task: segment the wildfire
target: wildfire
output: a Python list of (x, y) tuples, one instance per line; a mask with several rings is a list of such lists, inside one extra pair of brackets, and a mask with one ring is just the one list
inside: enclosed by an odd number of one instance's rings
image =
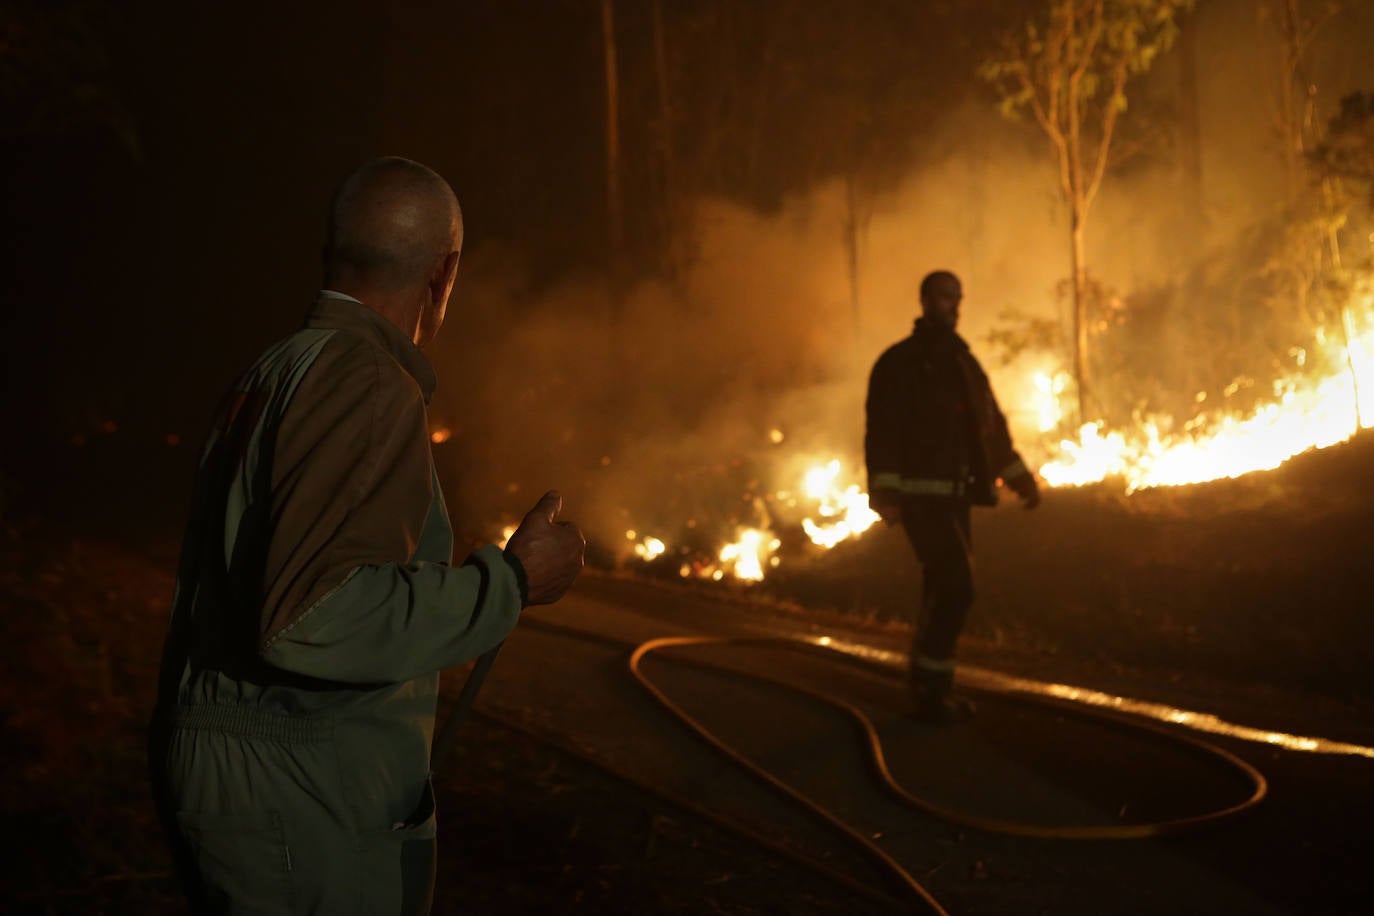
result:
[(765, 562), (775, 567), (780, 559), (773, 555), (781, 545), (781, 540), (768, 531), (752, 528), (741, 528), (737, 534), (737, 540), (722, 547), (718, 556), (725, 569), (713, 570), (711, 577), (718, 580), (722, 578), (726, 568), (738, 579), (754, 582), (763, 580)]
[(881, 517), (869, 507), (869, 496), (856, 484), (850, 484), (842, 489), (837, 483), (841, 470), (840, 460), (833, 460), (825, 464), (809, 469), (804, 476), (803, 491), (807, 498), (818, 502), (817, 514), (823, 521), (819, 523), (808, 517), (802, 521), (803, 530), (814, 544), (829, 549), (850, 537), (859, 535), (870, 528)]
[[(1130, 432), (1106, 430), (1099, 424), (1089, 423), (1080, 428), (1077, 440), (1061, 441), (1058, 456), (1040, 468), (1040, 475), (1052, 486), (1079, 486), (1113, 478), (1123, 478), (1128, 492), (1154, 487), (1193, 484), (1276, 468), (1294, 455), (1344, 442), (1361, 429), (1374, 427), (1374, 327), (1367, 328), (1361, 336), (1351, 332), (1349, 347), (1338, 349), (1337, 369), (1321, 379), (1296, 374), (1274, 382), (1273, 399), (1244, 414), (1219, 410), (1201, 413), (1174, 434), (1166, 418), (1148, 418)], [(1306, 354), (1299, 353), (1300, 367)], [(1205, 392), (1196, 401), (1205, 401)], [(1225, 394), (1234, 393), (1235, 384)]]
[[(635, 544), (633, 549), (635, 554), (646, 562), (652, 561), (666, 552), (666, 545), (661, 539), (651, 536), (645, 536), (640, 542)], [(626, 539), (635, 542), (638, 538), (638, 533), (632, 529), (626, 532)]]
[(1036, 372), (1033, 377), (1034, 394), (1032, 399), (1040, 433), (1047, 433), (1055, 429), (1063, 422), (1065, 414), (1062, 399), (1072, 379), (1067, 373), (1061, 371), (1056, 373)]
[[(1123, 480), (1128, 493), (1153, 487), (1195, 484), (1275, 468), (1298, 453), (1343, 442), (1362, 429), (1374, 427), (1374, 300), (1368, 300), (1361, 324), (1346, 317), (1338, 348), (1330, 335), (1317, 334), (1317, 345), (1329, 347), (1324, 360), (1314, 360), (1308, 351), (1294, 348), (1295, 373), (1272, 383), (1272, 397), (1247, 412), (1217, 408), (1202, 410), (1203, 405), (1222, 402), (1257, 383), (1251, 378), (1238, 378), (1213, 398), (1201, 391), (1193, 398), (1199, 412), (1182, 424), (1162, 416), (1143, 418), (1131, 429), (1109, 429), (1100, 423), (1083, 424), (1075, 439), (1063, 439), (1051, 459), (1040, 467), (1039, 474), (1050, 487), (1079, 486), (1111, 478)], [(766, 501), (754, 491), (745, 496), (756, 503), (755, 527), (742, 527), (714, 555), (680, 547), (681, 558), (675, 560), (679, 577), (721, 581), (728, 577), (748, 583), (761, 582), (769, 569), (779, 567), (782, 539), (772, 529), (773, 510), (806, 513), (800, 526), (813, 545), (824, 550), (869, 531), (879, 519), (860, 484), (847, 481), (841, 459), (828, 459), (803, 467), (798, 486), (775, 490)], [(1060, 427), (1067, 412), (1063, 403), (1071, 388), (1071, 378), (1064, 372), (1040, 371), (1030, 377), (1029, 407), (1042, 434)], [(624, 532), (636, 556), (647, 563), (666, 556), (669, 546), (661, 539), (631, 530)], [(768, 434), (772, 446), (780, 446), (787, 438), (776, 427)], [(1314, 365), (1335, 366), (1322, 378), (1312, 369)], [(697, 529), (698, 519), (687, 519), (685, 528)], [(514, 531), (508, 526), (501, 542)]]

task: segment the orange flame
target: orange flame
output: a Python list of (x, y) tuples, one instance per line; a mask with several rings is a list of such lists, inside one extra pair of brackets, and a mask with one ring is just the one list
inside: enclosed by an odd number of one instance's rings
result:
[[(1076, 440), (1062, 440), (1056, 456), (1040, 468), (1040, 475), (1052, 486), (1079, 486), (1113, 478), (1123, 479), (1128, 493), (1147, 488), (1193, 484), (1276, 468), (1295, 455), (1344, 442), (1374, 423), (1374, 324), (1367, 311), (1362, 334), (1351, 321), (1345, 326), (1350, 345), (1333, 349), (1333, 364), (1341, 367), (1318, 379), (1297, 373), (1273, 382), (1273, 399), (1244, 414), (1222, 410), (1203, 412), (1185, 424), (1181, 433), (1172, 433), (1169, 418), (1149, 416), (1133, 430), (1107, 430), (1099, 423), (1083, 424)], [(1306, 361), (1304, 351), (1294, 350), (1301, 367)], [(1329, 343), (1329, 335), (1318, 333), (1318, 343)], [(1236, 382), (1224, 392), (1231, 395), (1242, 383)], [(1207, 397), (1203, 391), (1196, 400), (1201, 404)]]
[(774, 553), (782, 543), (768, 531), (752, 528), (742, 528), (737, 531), (737, 540), (722, 547), (718, 556), (725, 568), (713, 570), (710, 577), (717, 580), (723, 578), (724, 570), (728, 569), (736, 578), (751, 582), (761, 581), (764, 577), (764, 564), (777, 565)]
[[(651, 536), (645, 536), (640, 542), (635, 544), (633, 549), (635, 554), (646, 562), (652, 561), (666, 552), (667, 546), (661, 539)], [(627, 540), (634, 541), (638, 539), (638, 533), (632, 529), (626, 532)]]
[(810, 468), (803, 478), (803, 492), (806, 497), (818, 503), (817, 513), (823, 521), (818, 522), (808, 517), (802, 521), (803, 529), (813, 543), (827, 549), (851, 537), (856, 537), (870, 528), (881, 517), (870, 508), (868, 495), (855, 483), (842, 488), (837, 482), (841, 471), (840, 460), (832, 460), (826, 464)]

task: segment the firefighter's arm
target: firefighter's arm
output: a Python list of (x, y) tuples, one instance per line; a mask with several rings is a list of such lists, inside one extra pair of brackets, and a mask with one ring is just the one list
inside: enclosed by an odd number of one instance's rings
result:
[(1013, 452), (1014, 458), (1013, 462), (1003, 469), (999, 475), (1006, 486), (1014, 491), (1022, 501), (1025, 508), (1029, 510), (1034, 509), (1040, 504), (1041, 498), (1037, 481), (1034, 472), (1029, 469), (1019, 455)]
[(1041, 502), (1038, 483), (1034, 474), (1013, 446), (1006, 420), (989, 385), (988, 394), (992, 414), (994, 458), (998, 466), (997, 477), (1019, 497), (1027, 510), (1035, 509)]
[(901, 465), (897, 431), (903, 420), (900, 408), (899, 397), (893, 377), (893, 364), (890, 359), (880, 358), (871, 372), (866, 402), (865, 456), (870, 506), (889, 526), (901, 520), (901, 495), (898, 486)]

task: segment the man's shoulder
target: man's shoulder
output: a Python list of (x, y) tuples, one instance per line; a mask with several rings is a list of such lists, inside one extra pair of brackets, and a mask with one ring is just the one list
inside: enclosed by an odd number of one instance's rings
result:
[(392, 355), (362, 335), (346, 329), (329, 329), (326, 333), (331, 335), (324, 344), (316, 361), (315, 381), (326, 386), (340, 386), (355, 390), (365, 388), (374, 390), (385, 399), (407, 401), (422, 398), (418, 385)]
[(899, 340), (891, 345), (881, 353), (874, 365), (904, 361), (914, 358), (921, 349), (921, 344), (916, 335), (913, 334)]

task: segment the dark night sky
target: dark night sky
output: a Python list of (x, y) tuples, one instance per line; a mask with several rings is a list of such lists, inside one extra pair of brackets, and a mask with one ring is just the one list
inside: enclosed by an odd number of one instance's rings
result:
[[(9, 249), (6, 261), (6, 410), (38, 438), (62, 437), (109, 417), (171, 430), (194, 428), (215, 392), (264, 341), (295, 326), (316, 286), (324, 207), (333, 184), (356, 163), (392, 151), (424, 160), (449, 176), (467, 209), (469, 251), (493, 237), (534, 239), (598, 223), (597, 130), (582, 130), (599, 98), (597, 82), (551, 79), (560, 70), (598, 67), (595, 20), (549, 4), (434, 4), (446, 17), (410, 5), (404, 16), (369, 1), (326, 4), (132, 4), (127, 16), (93, 4), (72, 6), (76, 27), (39, 7), (28, 15), (50, 29), (36, 38), (57, 61), (105, 57), (77, 73), (33, 65), (30, 108), (71, 108), (72, 122), (52, 129), (41, 120), (4, 146)], [(104, 101), (88, 107), (77, 96), (92, 84)], [(536, 111), (530, 101), (557, 93)]]
[[(29, 446), (58, 442), (113, 417), (127, 427), (199, 435), (208, 401), (265, 341), (294, 327), (316, 284), (322, 216), (331, 187), (350, 167), (377, 154), (399, 153), (429, 163), (448, 177), (465, 205), (468, 253), (498, 239), (519, 246), (536, 282), (599, 263), (604, 238), (602, 76), (599, 4), (591, 0), (498, 0), (394, 5), (367, 0), (314, 4), (194, 4), (142, 0), (118, 6), (89, 2), (7, 4), (22, 31), (13, 54), (15, 129), (4, 141), (9, 249), (4, 265), (8, 429), (23, 429)], [(733, 103), (726, 63), (745, 72), (796, 52), (794, 98), (764, 99), (772, 130), (755, 129), (764, 147), (750, 176), (724, 170), (717, 184), (767, 201), (826, 166), (799, 159), (797, 134), (825, 146), (808, 117), (808, 84), (819, 80), (843, 106), (847, 64), (811, 57), (805, 42), (845, 52), (834, 23), (847, 23), (851, 44), (905, 16), (913, 38), (892, 45), (891, 64), (904, 70), (907, 50), (931, 39), (923, 23), (948, 14), (948, 4), (933, 3), (916, 18), (907, 4), (875, 3), (859, 17), (837, 3), (814, 4), (792, 50), (769, 37), (768, 13), (708, 15), (711, 5), (668, 5), (670, 25), (699, 47), (720, 44), (721, 63), (706, 59), (705, 86)], [(646, 107), (654, 103), (648, 5), (621, 1), (618, 13), (629, 207), (644, 183)], [(727, 150), (717, 158), (727, 164), (746, 155)], [(780, 4), (778, 15), (795, 15), (796, 4)], [(878, 72), (875, 83), (890, 89), (893, 80)]]

